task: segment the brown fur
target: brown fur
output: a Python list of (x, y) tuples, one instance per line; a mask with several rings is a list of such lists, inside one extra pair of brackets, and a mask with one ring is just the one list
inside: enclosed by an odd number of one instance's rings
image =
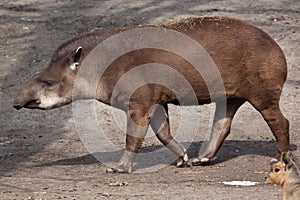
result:
[(283, 200), (299, 200), (300, 198), (300, 178), (298, 168), (294, 160), (291, 152), (286, 152), (288, 153), (283, 153), (280, 161), (274, 164), (273, 165), (267, 179), (268, 182), (280, 185), (283, 189)]
[[(287, 76), (287, 69), (285, 57), (281, 49), (269, 35), (256, 27), (240, 20), (224, 17), (194, 17), (158, 25), (157, 27), (176, 30), (190, 37), (200, 44), (209, 54), (215, 63), (223, 79), (226, 92), (226, 103), (227, 109), (225, 118), (220, 115), (224, 109), (218, 99), (224, 95), (221, 90), (215, 90), (214, 99), (211, 99), (206, 84), (201, 76), (191, 64), (176, 54), (159, 49), (143, 49), (130, 52), (123, 55), (114, 61), (104, 73), (99, 82), (96, 97), (89, 95), (86, 91), (82, 91), (81, 99), (89, 99), (94, 98), (103, 103), (110, 104), (124, 110), (135, 123), (146, 128), (138, 127), (128, 119), (128, 141), (125, 148), (137, 152), (142, 140), (135, 140), (131, 138), (143, 138), (149, 124), (156, 133), (159, 140), (180, 157), (182, 162), (187, 162), (186, 150), (174, 140), (170, 133), (168, 114), (167, 105), (171, 103), (179, 105), (179, 101), (174, 93), (166, 87), (156, 84), (147, 84), (135, 91), (129, 98), (127, 89), (130, 85), (130, 81), (119, 88), (119, 95), (112, 99), (112, 92), (118, 80), (127, 72), (137, 66), (148, 63), (157, 63), (169, 66), (176, 70), (187, 79), (195, 92), (199, 104), (216, 102), (216, 110), (211, 139), (205, 152), (193, 161), (193, 165), (212, 160), (230, 131), (231, 122), (237, 110), (244, 102), (248, 101), (261, 113), (277, 140), (278, 144), (278, 153), (289, 151), (289, 122), (282, 114), (279, 107), (279, 101), (283, 86)], [(112, 35), (128, 30), (115, 28), (86, 34), (75, 38), (61, 45), (55, 52), (47, 69), (43, 72), (25, 84), (15, 99), (14, 107), (18, 109), (22, 107), (44, 109), (50, 109), (72, 102), (72, 88), (76, 74), (81, 64), (94, 47)], [(46, 103), (42, 108), (40, 95), (62, 97), (59, 103), (51, 105)], [(126, 158), (126, 153), (117, 167), (131, 165), (132, 160)], [(70, 64), (74, 63), (78, 56), (78, 68), (73, 71), (69, 71)], [(161, 105), (165, 111), (150, 111), (156, 104)], [(184, 96), (184, 89), (181, 94), (189, 106), (190, 95)], [(147, 74), (137, 74), (140, 79), (147, 80)], [(181, 85), (170, 76), (169, 80), (175, 85)], [(159, 119), (156, 123), (151, 123), (153, 117)], [(83, 52), (78, 53), (76, 49), (81, 46)], [(54, 80), (54, 83), (47, 84), (47, 80)], [(129, 106), (125, 99), (130, 98)], [(130, 169), (122, 169), (127, 172)]]

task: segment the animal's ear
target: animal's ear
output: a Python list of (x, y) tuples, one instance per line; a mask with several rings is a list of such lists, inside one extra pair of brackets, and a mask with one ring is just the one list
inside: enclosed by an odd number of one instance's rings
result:
[(82, 56), (82, 53), (83, 49), (80, 45), (77, 49), (73, 58), (75, 59), (73, 60), (75, 64), (77, 61), (77, 64), (80, 60)]
[(79, 46), (76, 51), (74, 55), (73, 56), (73, 63), (70, 65), (70, 69), (74, 71), (77, 67), (78, 66), (80, 61), (82, 57), (82, 53), (83, 49), (81, 46)]
[(294, 163), (295, 163), (294, 158), (291, 152), (289, 151), (287, 152), (283, 152), (281, 156), (281, 161), (285, 163), (288, 168), (288, 169), (292, 167)]

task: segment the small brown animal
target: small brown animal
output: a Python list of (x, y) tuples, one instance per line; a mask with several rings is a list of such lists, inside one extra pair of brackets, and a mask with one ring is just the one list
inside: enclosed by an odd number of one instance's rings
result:
[[(126, 145), (126, 150), (119, 162), (111, 171), (124, 172), (130, 171), (137, 153), (140, 149), (149, 125), (157, 135), (158, 139), (179, 157), (177, 165), (182, 166), (189, 160), (186, 151), (171, 135), (168, 114), (168, 104), (180, 105), (178, 95), (187, 102), (183, 105), (199, 105), (215, 102), (216, 108), (211, 137), (205, 152), (193, 160), (192, 164), (196, 165), (210, 162), (214, 157), (224, 141), (229, 134), (233, 117), (242, 104), (248, 102), (261, 114), (273, 133), (278, 142), (278, 160), (281, 153), (289, 150), (289, 122), (282, 114), (279, 105), (280, 97), (287, 75), (287, 66), (285, 57), (280, 47), (269, 35), (260, 29), (250, 24), (240, 20), (226, 17), (194, 17), (160, 25), (155, 27), (162, 29), (167, 34), (169, 30), (176, 31), (189, 37), (202, 46), (214, 61), (224, 83), (225, 91), (215, 89), (214, 98), (212, 98), (205, 81), (192, 64), (176, 54), (162, 49), (146, 48), (137, 50), (124, 54), (114, 61), (104, 73), (96, 88), (91, 88), (96, 91), (96, 95), (88, 95), (86, 91), (79, 91), (85, 96), (77, 97), (83, 99), (95, 99), (103, 103), (114, 106), (125, 111), (129, 120), (127, 120)], [(62, 106), (72, 102), (72, 90), (77, 73), (90, 52), (99, 44), (112, 36), (132, 29), (112, 28), (82, 35), (64, 43), (56, 50), (47, 68), (24, 84), (15, 99), (13, 106), (17, 109), (25, 108), (38, 109), (50, 109)], [(173, 91), (159, 84), (145, 84), (132, 94), (128, 89), (134, 84), (134, 80), (143, 80), (147, 83), (148, 74), (140, 73), (122, 85), (116, 91), (114, 88), (119, 79), (125, 74), (136, 67), (149, 63), (157, 63), (171, 67), (185, 77), (192, 88), (198, 102), (188, 102), (191, 98), (190, 94), (182, 87), (176, 96)], [(172, 85), (183, 87), (180, 81), (167, 73), (158, 73), (164, 80)], [(186, 50), (185, 54), (193, 54), (192, 50), (184, 46), (175, 37), (170, 45)], [(215, 84), (219, 79), (213, 78), (209, 80)], [(85, 77), (85, 83), (91, 82), (90, 77)], [(96, 61), (95, 66), (101, 66), (101, 61)], [(153, 111), (154, 105), (159, 105), (157, 109)], [(140, 38), (136, 38), (136, 43), (141, 42)]]
[(283, 200), (300, 200), (300, 181), (299, 170), (294, 160), (292, 153), (289, 151), (285, 153), (282, 153), (282, 155), (280, 161), (274, 164), (273, 165), (269, 174), (267, 178), (267, 182), (277, 184), (283, 187)]

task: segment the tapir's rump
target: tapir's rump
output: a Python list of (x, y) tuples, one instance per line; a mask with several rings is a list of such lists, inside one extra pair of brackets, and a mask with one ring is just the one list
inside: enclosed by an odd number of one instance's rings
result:
[[(136, 153), (140, 148), (148, 126), (151, 125), (159, 140), (179, 156), (178, 166), (184, 165), (188, 159), (184, 148), (174, 140), (170, 133), (169, 124), (169, 119), (161, 116), (168, 116), (167, 104), (180, 104), (177, 93), (160, 84), (147, 84), (140, 87), (132, 94), (127, 91), (130, 86), (130, 81), (125, 84), (117, 90), (114, 88), (123, 75), (136, 67), (149, 63), (158, 63), (172, 68), (182, 75), (191, 86), (197, 99), (197, 104), (216, 102), (216, 108), (212, 136), (208, 144), (206, 151), (197, 158), (193, 160), (193, 164), (200, 164), (212, 160), (230, 131), (232, 119), (240, 106), (247, 101), (257, 110), (261, 113), (277, 140), (279, 153), (289, 151), (289, 122), (282, 114), (279, 107), (279, 101), (283, 86), (287, 76), (287, 67), (285, 57), (281, 49), (267, 33), (256, 27), (240, 20), (224, 17), (196, 17), (171, 22), (157, 26), (148, 26), (164, 29), (177, 31), (191, 38), (205, 49), (215, 64), (224, 84), (225, 92), (225, 99), (218, 99), (218, 91), (216, 91), (216, 98), (212, 99), (204, 79), (187, 60), (173, 53), (161, 49), (145, 48), (126, 53), (117, 59), (106, 69), (98, 83), (96, 96), (85, 95), (81, 98), (94, 98), (106, 104), (117, 102), (114, 106), (124, 110), (132, 120), (128, 120), (128, 131), (126, 141), (126, 150), (118, 165), (112, 171), (126, 172), (130, 170)], [(26, 108), (49, 109), (65, 105), (72, 102), (72, 91), (75, 79), (79, 69), (92, 50), (99, 44), (111, 36), (133, 29), (125, 29), (113, 28), (85, 34), (70, 40), (62, 45), (56, 50), (48, 67), (41, 73), (23, 85), (15, 100), (14, 105), (16, 109)], [(147, 74), (139, 73), (134, 77), (140, 80), (147, 80)], [(180, 85), (173, 77), (169, 75), (170, 83)], [(161, 105), (160, 109), (153, 110), (153, 105)], [(221, 106), (226, 104), (226, 110)], [(219, 114), (225, 112), (225, 116)]]

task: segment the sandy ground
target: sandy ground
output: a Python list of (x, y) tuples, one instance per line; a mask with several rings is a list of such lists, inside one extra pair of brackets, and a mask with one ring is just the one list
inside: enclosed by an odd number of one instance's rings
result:
[[(102, 28), (135, 26), (149, 24), (155, 24), (189, 16), (210, 15), (230, 16), (242, 19), (254, 24), (266, 31), (278, 42), (287, 57), (289, 72), (282, 97), (281, 106), (284, 114), (290, 121), (291, 147), (295, 152), (295, 157), (299, 160), (300, 151), (298, 147), (300, 143), (299, 126), (300, 115), (298, 110), (300, 103), (300, 2), (296, 0), (265, 0), (256, 2), (250, 1), (227, 0), (201, 1), (194, 0), (184, 1), (151, 0), (137, 1), (124, 1), (118, 0), (106, 1), (68, 0), (64, 1), (56, 0), (20, 0), (16, 1), (2, 0), (0, 4), (0, 102), (0, 199), (199, 199), (281, 199), (281, 187), (265, 184), (265, 177), (270, 168), (269, 161), (276, 152), (276, 145), (273, 135), (260, 115), (247, 103), (240, 109), (234, 121), (231, 134), (217, 155), (217, 160), (210, 165), (179, 169), (171, 164), (158, 170), (145, 173), (119, 174), (105, 174), (106, 166), (93, 157), (91, 153), (106, 154), (102, 152), (89, 152), (85, 147), (75, 129), (71, 105), (49, 111), (25, 110), (17, 111), (12, 108), (14, 97), (24, 81), (46, 67), (56, 47), (68, 39), (82, 33)], [(196, 155), (203, 138), (210, 126), (214, 106), (208, 105), (197, 108), (193, 107), (184, 108), (184, 113), (196, 108), (203, 114), (200, 129), (189, 151), (191, 157)], [(124, 134), (119, 129), (115, 130), (113, 120), (106, 112), (109, 108), (103, 107), (99, 116), (114, 138), (114, 142), (120, 146), (124, 144)], [(148, 136), (143, 151), (161, 147), (154, 137)], [(225, 181), (249, 181), (256, 182), (256, 186), (229, 186), (224, 184)], [(180, 117), (177, 107), (171, 107), (171, 125), (174, 130)], [(186, 131), (193, 118), (186, 121)], [(119, 112), (120, 119), (124, 119), (124, 113)], [(144, 164), (151, 166), (153, 159)]]

